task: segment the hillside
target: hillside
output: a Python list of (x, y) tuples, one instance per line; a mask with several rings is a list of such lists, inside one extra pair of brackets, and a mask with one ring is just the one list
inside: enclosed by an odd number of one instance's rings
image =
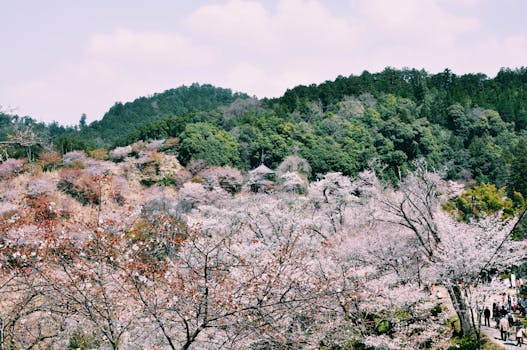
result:
[(425, 158), (434, 169), (445, 169), (449, 178), (470, 182), (495, 184), (499, 187), (507, 186), (510, 194), (516, 191), (526, 194), (527, 189), (521, 176), (526, 144), (524, 127), (527, 108), (526, 70), (502, 70), (495, 79), (490, 79), (480, 74), (457, 76), (447, 71), (436, 75), (430, 75), (422, 71), (388, 69), (380, 73), (342, 78), (316, 86), (294, 88), (278, 99), (260, 101), (249, 99), (213, 110), (168, 117), (145, 126), (128, 136), (127, 143), (158, 138), (177, 138), (179, 159), (184, 166), (193, 160), (203, 159), (208, 165), (228, 165), (247, 170), (259, 165), (263, 157), (267, 165), (276, 166), (288, 155), (296, 154), (308, 160), (312, 169), (310, 179), (334, 170), (353, 176), (377, 161), (383, 177), (393, 182), (411, 168), (411, 163), (418, 158)]
[(377, 97), (383, 94), (390, 94), (410, 99), (422, 108), (421, 114), (431, 121), (445, 126), (449, 123), (447, 111), (449, 106), (458, 103), (465, 107), (478, 107), (497, 111), (505, 122), (513, 122), (517, 131), (527, 127), (527, 68), (513, 69), (502, 68), (494, 79), (480, 73), (457, 75), (447, 69), (439, 74), (430, 74), (423, 70), (409, 69), (398, 70), (391, 68), (387, 68), (379, 73), (370, 73), (366, 71), (359, 76), (339, 77), (333, 81), (327, 81), (319, 85), (299, 86), (287, 91), (283, 97), (269, 100), (270, 105), (277, 105), (289, 112), (305, 109), (308, 102), (320, 103), (323, 110), (329, 110), (347, 96), (356, 96), (364, 94), (370, 94)]
[[(433, 88), (420, 99), (401, 90), (383, 91), (378, 87), (353, 94), (336, 87), (334, 96), (326, 92), (348, 78), (316, 86), (300, 87), (276, 100), (260, 100), (204, 85), (175, 89), (190, 99), (173, 104), (181, 111), (168, 116), (144, 111), (160, 108), (152, 96), (113, 107), (101, 121), (79, 129), (40, 124), (31, 119), (1, 114), (3, 145), (0, 153), (0, 318), (3, 322), (0, 348), (113, 349), (153, 348), (166, 349), (427, 349), (455, 347), (478, 348), (481, 318), (471, 317), (509, 288), (504, 274), (520, 271), (526, 255), (525, 237), (527, 141), (525, 130), (512, 120), (504, 120), (493, 103), (482, 106), (463, 97), (463, 101), (447, 100), (448, 90)], [(514, 91), (521, 96), (523, 85), (514, 83)], [(144, 113), (147, 121), (131, 122)]]
[[(61, 139), (54, 142), (58, 144), (68, 142), (73, 144), (64, 148), (70, 150), (80, 146), (86, 148), (108, 147), (123, 143), (122, 139), (136, 130), (149, 123), (157, 121), (168, 115), (180, 115), (195, 111), (211, 110), (221, 105), (227, 105), (239, 98), (248, 98), (246, 94), (234, 93), (229, 90), (206, 85), (193, 84), (189, 86), (184, 86), (158, 93), (148, 97), (141, 97), (126, 103), (116, 102), (104, 115), (101, 120), (92, 123), (73, 134), (66, 135)], [(79, 143), (76, 147), (74, 142)]]
[[(340, 77), (319, 85), (299, 86), (289, 90), (281, 98), (260, 100), (208, 85), (181, 87), (123, 104), (116, 103), (102, 119), (82, 128), (70, 129), (54, 124), (46, 126), (30, 119), (3, 115), (3, 140), (9, 135), (9, 125), (26, 125), (42, 135), (61, 153), (77, 149), (88, 151), (145, 141), (172, 138), (173, 151), (183, 166), (202, 160), (209, 166), (228, 165), (246, 171), (259, 165), (263, 159), (266, 165), (275, 167), (289, 155), (297, 155), (307, 159), (311, 167), (310, 180), (333, 170), (352, 176), (374, 164), (381, 177), (395, 183), (401, 175), (412, 169), (412, 161), (424, 157), (432, 168), (445, 170), (448, 178), (474, 183), (490, 183), (506, 188), (511, 196), (516, 190), (526, 196), (527, 189), (522, 170), (525, 166), (527, 103), (527, 70), (523, 68), (514, 70), (502, 69), (494, 79), (480, 74), (457, 75), (447, 70), (437, 75), (411, 69), (399, 70), (388, 68), (379, 73), (364, 73), (359, 76)], [(11, 144), (5, 148), (4, 156), (24, 157), (29, 149)], [(31, 153), (37, 155), (46, 148), (35, 142)]]
[[(219, 167), (196, 161), (184, 167), (176, 160), (173, 140), (147, 142), (112, 149), (110, 153), (74, 151), (62, 155), (46, 151), (34, 162), (12, 158), (0, 163), (0, 317), (8, 327), (3, 327), (2, 347), (21, 348), (34, 344), (51, 349), (82, 348), (120, 349), (145, 348), (174, 349), (222, 349), (226, 343), (230, 349), (296, 348), (323, 349), (410, 349), (448, 346), (452, 333), (452, 315), (459, 317), (464, 335), (479, 328), (466, 314), (467, 308), (482, 311), (485, 300), (475, 296), (475, 283), (487, 269), (491, 254), (493, 274), (506, 271), (525, 256), (525, 242), (509, 240), (511, 232), (526, 203), (503, 204), (509, 215), (504, 219), (493, 212), (479, 224), (460, 222), (442, 210), (442, 205), (460, 194), (464, 186), (442, 180), (437, 174), (426, 171), (422, 162), (394, 189), (368, 170), (353, 178), (330, 172), (311, 182), (306, 178), (311, 172), (309, 162), (297, 156), (288, 156), (274, 170), (262, 165), (246, 173), (227, 166)], [(467, 193), (472, 204), (485, 209), (494, 201), (492, 189), (484, 188), (481, 197)], [(498, 294), (504, 286), (481, 283), (476, 292)], [(445, 300), (439, 300), (431, 288), (443, 291)]]

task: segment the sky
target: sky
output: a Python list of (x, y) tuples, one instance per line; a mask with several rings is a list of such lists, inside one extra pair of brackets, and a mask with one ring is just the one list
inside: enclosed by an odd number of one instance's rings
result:
[(357, 75), (364, 71), (379, 72), (386, 67), (424, 69), (430, 73), (436, 73), (448, 68), (457, 74), (482, 72), (493, 78), (501, 67), (518, 68), (527, 65), (527, 0), (202, 0), (0, 0), (0, 109), (48, 123), (54, 121), (64, 125), (76, 125), (84, 112), (89, 123), (100, 118), (116, 102), (124, 102), (194, 82), (227, 88), (261, 98), (280, 96), (289, 88), (302, 84), (316, 84), (342, 76)]

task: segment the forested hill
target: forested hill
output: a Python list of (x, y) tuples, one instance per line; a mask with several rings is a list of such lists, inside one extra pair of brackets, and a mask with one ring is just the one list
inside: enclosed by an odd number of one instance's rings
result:
[[(448, 178), (477, 183), (488, 183), (527, 194), (527, 181), (523, 173), (527, 165), (527, 69), (502, 69), (494, 79), (481, 74), (456, 75), (448, 70), (434, 75), (421, 70), (387, 68), (378, 74), (365, 72), (358, 76), (341, 77), (318, 85), (299, 86), (289, 90), (281, 98), (260, 100), (208, 85), (195, 85), (170, 90), (124, 104), (116, 103), (100, 121), (68, 130), (55, 124), (49, 125), (46, 131), (42, 125), (34, 129), (47, 134), (56, 150), (62, 153), (78, 149), (90, 152), (97, 149), (104, 153), (117, 146), (123, 146), (142, 140), (171, 139), (171, 150), (184, 167), (199, 161), (208, 166), (231, 166), (246, 171), (258, 166), (262, 161), (271, 168), (277, 167), (288, 155), (297, 155), (307, 160), (311, 170), (307, 175), (310, 179), (329, 172), (339, 172), (351, 176), (368, 167), (375, 166), (382, 177), (395, 182), (410, 169), (414, 160), (424, 158), (434, 169), (446, 169)], [(23, 157), (26, 149), (12, 145), (7, 148), (8, 156)], [(11, 117), (14, 124), (27, 123), (28, 119)], [(36, 158), (41, 149), (35, 144)], [(3, 138), (10, 134), (6, 127)], [(6, 122), (10, 116), (3, 115)]]
[(527, 67), (514, 70), (504, 68), (500, 70), (496, 77), (492, 79), (481, 73), (457, 75), (447, 69), (440, 73), (432, 75), (423, 70), (409, 69), (398, 70), (387, 68), (381, 72), (373, 74), (365, 71), (359, 76), (339, 77), (333, 81), (327, 81), (319, 85), (299, 86), (287, 91), (282, 97), (269, 100), (271, 104), (278, 105), (288, 112), (305, 109), (308, 102), (320, 102), (324, 109), (330, 108), (347, 96), (357, 96), (363, 94), (370, 94), (377, 96), (384, 94), (391, 94), (410, 99), (422, 107), (421, 114), (430, 120), (444, 125), (448, 124), (447, 115), (448, 107), (455, 103), (459, 103), (465, 107), (480, 107), (497, 111), (505, 122), (514, 122), (517, 130), (527, 128)]
[[(84, 348), (129, 349), (141, 344), (144, 348), (321, 349), (480, 349), (481, 313), (499, 295), (508, 293), (513, 273), (525, 280), (527, 193), (526, 69), (503, 70), (492, 80), (480, 74), (457, 76), (448, 71), (431, 76), (424, 71), (387, 69), (377, 74), (367, 73), (307, 87), (295, 87), (280, 98), (260, 100), (207, 85), (183, 87), (112, 107), (101, 121), (72, 128), (38, 123), (32, 119), (0, 112), (0, 317), (8, 327), (0, 327), (0, 349), (45, 348), (49, 349)], [(452, 334), (464, 334), (464, 339), (450, 339)], [(517, 299), (526, 298), (524, 284)]]
[(234, 93), (229, 89), (220, 88), (209, 85), (193, 84), (189, 86), (184, 86), (158, 93), (148, 97), (141, 97), (131, 102), (124, 103), (118, 102), (113, 105), (100, 121), (96, 121), (81, 129), (79, 133), (70, 134), (57, 141), (62, 143), (64, 149), (79, 148), (109, 147), (114, 145), (129, 134), (151, 122), (157, 121), (168, 115), (179, 115), (194, 111), (210, 110), (222, 105), (227, 105), (240, 98), (248, 98), (246, 94)]
[(299, 86), (286, 92), (282, 98), (266, 100), (247, 99), (211, 111), (192, 113), (171, 117), (146, 125), (128, 137), (127, 143), (150, 139), (176, 137), (179, 158), (183, 166), (196, 159), (205, 160), (208, 165), (228, 165), (248, 170), (259, 165), (263, 154), (267, 166), (276, 167), (287, 155), (296, 154), (308, 160), (312, 168), (311, 177), (336, 170), (347, 175), (353, 175), (377, 161), (385, 177), (394, 181), (410, 167), (411, 161), (424, 157), (435, 169), (446, 168), (450, 178), (494, 184), (527, 194), (527, 187), (523, 178), (523, 170), (527, 164), (526, 154), (527, 94), (527, 72), (525, 68), (514, 70), (504, 69), (492, 80), (481, 74), (470, 74), (458, 76), (447, 70), (435, 75), (415, 70), (395, 70), (389, 68), (378, 74), (363, 73), (359, 76), (342, 77), (319, 85)]

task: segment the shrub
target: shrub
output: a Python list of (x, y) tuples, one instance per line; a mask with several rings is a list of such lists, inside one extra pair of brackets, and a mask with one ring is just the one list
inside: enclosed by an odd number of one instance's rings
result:
[(192, 178), (192, 174), (189, 171), (185, 170), (179, 170), (175, 175), (173, 179), (174, 181), (174, 185), (178, 188), (182, 187), (181, 186)]
[(375, 325), (375, 329), (374, 327), (375, 332), (377, 335), (388, 334), (392, 334), (393, 332), (393, 328), (394, 326), (391, 321), (386, 319), (380, 318), (376, 318), (374, 319)]
[(57, 152), (53, 151), (49, 152), (44, 152), (40, 153), (39, 158), (38, 164), (41, 166), (44, 171), (54, 170), (63, 160), (61, 155)]
[(89, 152), (90, 157), (91, 157), (97, 160), (107, 160), (109, 159), (109, 155), (107, 149), (103, 148), (97, 148), (99, 149), (95, 149)]
[(300, 194), (307, 194), (308, 181), (304, 176), (299, 173), (295, 172), (288, 172), (281, 175), (278, 180), (283, 190), (288, 192), (292, 192)]
[(156, 151), (158, 150), (153, 150), (150, 152), (149, 159), (149, 160), (155, 164), (159, 167), (162, 164), (163, 160), (163, 154), (158, 152)]
[(472, 334), (462, 337), (456, 337), (452, 338), (453, 345), (448, 348), (448, 350), (473, 350), (480, 349), (487, 350), (496, 349), (500, 349), (500, 347), (495, 347), (492, 342), (485, 338), (480, 338), (480, 344), (478, 344), (478, 340), (476, 334), (472, 333)]
[(146, 151), (147, 150), (145, 142), (141, 140), (138, 141), (134, 143), (130, 146), (132, 151), (131, 154), (132, 156), (136, 156)]
[(47, 195), (43, 195), (37, 198), (28, 198), (27, 205), (31, 208), (34, 222), (39, 223), (45, 222), (49, 220), (57, 218), (60, 213), (58, 212), (56, 207), (57, 199), (53, 197)]
[(9, 202), (0, 202), (0, 218), (7, 218), (11, 217), (17, 213), (19, 207), (16, 205)]
[(159, 148), (159, 150), (164, 152), (167, 154), (174, 154), (177, 152), (177, 148), (179, 144), (180, 140), (179, 138), (170, 138), (163, 142), (165, 143)]
[(286, 173), (295, 172), (299, 173), (307, 177), (311, 175), (311, 171), (312, 171), (311, 167), (309, 163), (306, 159), (299, 157), (295, 155), (291, 155), (286, 157), (278, 167), (276, 171), (280, 176)]
[(141, 185), (148, 187), (152, 186), (156, 184), (156, 181), (151, 179), (141, 179), (140, 182)]
[(132, 152), (132, 147), (130, 146), (127, 146), (123, 147), (118, 147), (109, 152), (110, 161), (111, 160), (115, 162), (119, 162), (122, 161), (125, 157), (129, 156)]
[(441, 304), (436, 304), (430, 311), (431, 315), (435, 317), (439, 315), (443, 312), (443, 310), (441, 306)]
[(52, 180), (45, 178), (36, 178), (29, 181), (27, 185), (27, 193), (28, 197), (34, 199), (40, 197), (44, 195), (48, 195), (52, 194), (55, 188), (55, 185)]
[(8, 179), (13, 177), (23, 172), (26, 164), (26, 160), (20, 159), (9, 158), (0, 164), (0, 178), (3, 179)]
[(65, 154), (64, 153), (63, 160), (63, 164), (72, 167), (78, 168), (82, 168), (83, 164), (87, 157), (85, 152), (83, 151), (72, 151)]
[(191, 159), (189, 163), (188, 163), (186, 167), (187, 169), (192, 175), (196, 175), (198, 173), (202, 170), (206, 168), (206, 164), (205, 160), (199, 159)]
[(68, 349), (75, 350), (81, 350), (96, 349), (100, 347), (100, 340), (96, 339), (94, 335), (86, 333), (78, 327), (71, 335), (69, 340)]
[(115, 176), (111, 178), (111, 195), (114, 201), (120, 205), (121, 205), (125, 204), (126, 200), (125, 195), (128, 191), (129, 190), (128, 183), (124, 178), (120, 177), (115, 177)]
[(100, 203), (99, 185), (97, 182), (97, 177), (93, 177), (86, 174), (77, 169), (63, 169), (60, 174), (60, 179), (57, 185), (58, 189), (70, 195), (84, 205), (91, 204), (99, 205)]
[(202, 178), (204, 183), (209, 190), (216, 187), (219, 187), (231, 194), (237, 193), (241, 190), (243, 183), (243, 177), (240, 171), (234, 168), (227, 166), (221, 167), (213, 167), (205, 169), (199, 172), (198, 176)]
[(88, 159), (85, 164), (85, 172), (90, 175), (93, 176), (101, 176), (110, 174), (115, 173), (115, 164), (111, 162), (103, 161), (98, 160)]
[(201, 184), (192, 182), (187, 182), (182, 187), (179, 192), (179, 204), (184, 212), (187, 212), (198, 205), (207, 201), (208, 191)]
[(155, 150), (156, 151), (160, 150), (163, 146), (165, 142), (165, 140), (154, 140), (146, 145), (146, 149), (151, 151)]

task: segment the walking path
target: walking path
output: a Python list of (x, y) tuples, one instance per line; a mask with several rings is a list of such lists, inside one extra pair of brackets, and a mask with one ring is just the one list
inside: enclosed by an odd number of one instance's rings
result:
[(527, 348), (527, 344), (524, 343), (521, 347), (516, 347), (516, 339), (515, 334), (511, 336), (510, 340), (502, 341), (500, 337), (500, 330), (493, 327), (489, 327), (483, 326), (481, 328), (481, 332), (487, 336), (487, 338), (495, 344), (498, 345), (504, 349), (516, 349)]

